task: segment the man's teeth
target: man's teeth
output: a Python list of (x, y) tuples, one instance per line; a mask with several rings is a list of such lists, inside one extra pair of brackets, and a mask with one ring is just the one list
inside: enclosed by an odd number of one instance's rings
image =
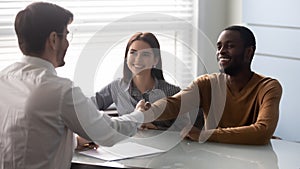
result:
[(220, 58), (220, 61), (229, 61), (231, 59), (227, 58)]

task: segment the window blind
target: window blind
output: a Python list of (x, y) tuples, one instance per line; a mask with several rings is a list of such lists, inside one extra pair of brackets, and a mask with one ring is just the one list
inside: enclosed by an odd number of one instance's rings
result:
[[(65, 66), (57, 69), (59, 75), (65, 77), (72, 79), (76, 76), (76, 70), (80, 65), (79, 61), (84, 57), (88, 60), (93, 56), (85, 56), (84, 53), (89, 53), (89, 55), (102, 54), (97, 64), (97, 70), (93, 70), (94, 81), (88, 83), (94, 83), (93, 89), (88, 89), (90, 93), (96, 91), (117, 77), (121, 77), (122, 67), (126, 45), (129, 38), (136, 32), (151, 32), (155, 34), (159, 41), (161, 46), (163, 67), (164, 73), (167, 80), (183, 87), (190, 83), (196, 75), (195, 57), (189, 49), (189, 45), (195, 45), (194, 34), (191, 27), (196, 19), (194, 14), (196, 9), (195, 4), (195, 0), (98, 0), (49, 0), (45, 2), (51, 2), (59, 5), (71, 11), (74, 15), (74, 20), (69, 28), (73, 33), (73, 38), (71, 42), (65, 58), (66, 62)], [(33, 1), (23, 0), (2, 0), (0, 3), (0, 56), (0, 67), (1, 69), (19, 59), (22, 54), (19, 49), (17, 43), (17, 38), (15, 34), (13, 25), (15, 16), (19, 10), (24, 8)], [(105, 48), (103, 52), (96, 51), (99, 48)], [(88, 48), (88, 46), (95, 46), (95, 50)], [(84, 65), (88, 71), (90, 65)]]

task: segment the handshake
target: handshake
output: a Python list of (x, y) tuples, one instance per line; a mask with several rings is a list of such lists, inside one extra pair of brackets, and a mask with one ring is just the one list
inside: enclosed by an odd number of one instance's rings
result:
[(143, 99), (144, 100), (140, 100), (136, 106), (136, 108), (135, 109), (139, 111), (144, 112), (148, 110), (151, 106), (151, 103), (147, 102)]
[[(151, 108), (151, 103), (147, 102), (143, 99), (144, 100), (140, 100), (136, 106), (135, 110), (140, 111), (144, 113), (145, 112), (149, 109)], [(145, 123), (140, 126), (141, 131), (142, 130), (153, 129), (160, 129), (157, 126), (150, 122), (146, 123)]]

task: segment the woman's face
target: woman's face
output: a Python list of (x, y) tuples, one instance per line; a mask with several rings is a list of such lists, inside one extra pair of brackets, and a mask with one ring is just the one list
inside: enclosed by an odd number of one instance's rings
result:
[(133, 42), (129, 48), (127, 55), (127, 63), (128, 67), (132, 73), (133, 75), (137, 75), (141, 73), (145, 73), (149, 71), (150, 72), (152, 67), (156, 65), (158, 62), (158, 58), (155, 57), (153, 51), (153, 50), (149, 44), (141, 40), (137, 40)]

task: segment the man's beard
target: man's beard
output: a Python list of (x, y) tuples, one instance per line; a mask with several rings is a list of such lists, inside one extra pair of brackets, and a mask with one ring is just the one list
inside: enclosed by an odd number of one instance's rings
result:
[(63, 67), (65, 64), (65, 60), (64, 62), (65, 55), (67, 50), (64, 50), (62, 54), (58, 53), (59, 56), (64, 56), (59, 58), (57, 67)]
[(241, 72), (242, 68), (242, 65), (238, 65), (236, 66), (230, 66), (225, 68), (223, 67), (218, 70), (222, 73), (223, 73), (227, 74), (231, 76), (235, 76), (236, 75), (240, 72)]

